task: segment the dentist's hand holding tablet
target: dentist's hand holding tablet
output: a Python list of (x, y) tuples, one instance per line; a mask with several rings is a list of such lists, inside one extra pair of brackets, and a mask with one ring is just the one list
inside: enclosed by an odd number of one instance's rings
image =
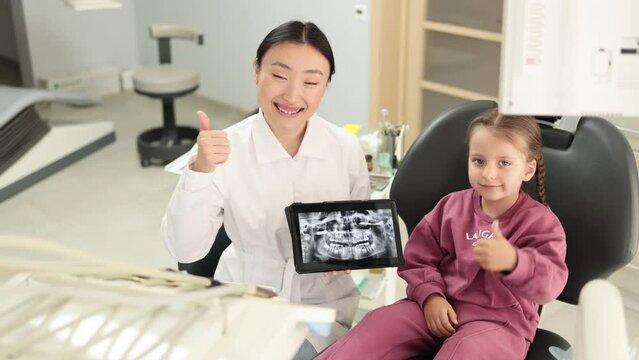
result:
[(200, 125), (200, 131), (197, 140), (198, 151), (196, 159), (191, 166), (192, 171), (209, 173), (215, 171), (216, 165), (223, 163), (227, 160), (230, 152), (229, 140), (225, 131), (217, 130), (210, 130), (210, 121), (207, 115), (202, 111), (197, 112)]

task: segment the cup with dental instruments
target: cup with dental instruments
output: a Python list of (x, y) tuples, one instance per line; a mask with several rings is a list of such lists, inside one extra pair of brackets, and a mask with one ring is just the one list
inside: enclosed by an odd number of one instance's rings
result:
[(405, 124), (394, 124), (390, 122), (389, 117), (388, 109), (382, 109), (381, 114), (381, 120), (379, 124), (379, 136), (377, 156), (377, 172), (383, 175), (392, 176), (397, 167), (403, 153), (403, 138), (406, 126)]
[(378, 130), (359, 138), (366, 155), (366, 160), (368, 167), (370, 182), (372, 191), (379, 191), (386, 188), (395, 172), (403, 154), (403, 143), (404, 135), (407, 125), (403, 124), (396, 125), (390, 122), (388, 110), (384, 109), (381, 112), (381, 119), (379, 123)]

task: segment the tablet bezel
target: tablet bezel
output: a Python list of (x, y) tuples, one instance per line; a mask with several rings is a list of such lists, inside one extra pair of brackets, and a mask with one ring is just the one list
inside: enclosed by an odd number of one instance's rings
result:
[[(293, 253), (296, 272), (301, 274), (323, 272), (338, 271), (350, 269), (368, 269), (373, 268), (396, 267), (403, 265), (404, 261), (401, 242), (398, 217), (395, 202), (391, 199), (378, 199), (376, 200), (346, 201), (337, 201), (313, 203), (294, 203), (285, 208), (286, 215), (292, 240)], [(346, 260), (327, 263), (316, 263), (306, 264), (303, 262), (301, 245), (301, 237), (298, 213), (325, 211), (327, 212), (334, 211), (357, 210), (376, 210), (378, 209), (390, 209), (392, 218), (395, 237), (395, 244), (397, 253), (397, 257), (391, 258), (352, 260)]]

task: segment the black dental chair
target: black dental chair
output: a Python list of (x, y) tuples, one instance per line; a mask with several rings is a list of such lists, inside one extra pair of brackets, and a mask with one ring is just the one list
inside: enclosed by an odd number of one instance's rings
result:
[[(580, 289), (590, 280), (607, 277), (628, 263), (635, 256), (639, 234), (639, 181), (633, 151), (625, 138), (617, 128), (604, 119), (593, 117), (582, 117), (574, 134), (540, 123), (544, 145), (543, 152), (546, 164), (546, 197), (551, 208), (561, 221), (567, 236), (567, 263), (569, 270), (568, 283), (557, 300), (577, 305)], [(441, 114), (425, 129), (406, 154), (397, 171), (390, 192), (390, 197), (396, 200), (398, 211), (410, 233), (425, 214), (429, 212), (443, 196), (451, 192), (471, 187), (467, 179), (467, 150), (465, 142), (466, 129), (470, 121), (479, 114), (497, 106), (493, 101), (475, 101), (460, 105)], [(538, 328), (526, 359), (555, 359), (548, 351), (549, 346), (556, 346), (565, 350), (571, 345), (558, 334)], [(534, 179), (525, 189), (535, 198)], [(431, 359), (435, 354), (425, 354), (418, 359)]]
[(224, 227), (222, 225), (211, 248), (205, 257), (197, 261), (190, 263), (178, 263), (178, 269), (183, 270), (190, 274), (209, 278), (213, 278), (221, 256), (223, 252), (231, 243), (231, 241), (226, 232)]

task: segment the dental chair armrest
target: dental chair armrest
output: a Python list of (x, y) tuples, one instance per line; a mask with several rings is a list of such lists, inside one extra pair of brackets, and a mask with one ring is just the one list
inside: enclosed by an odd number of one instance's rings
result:
[(606, 359), (611, 360), (625, 360), (629, 358), (629, 350), (628, 339), (626, 330), (625, 315), (622, 297), (620, 292), (613, 284), (606, 280), (597, 279), (589, 282), (582, 288), (579, 298), (579, 308), (577, 334), (577, 338), (575, 346), (575, 359), (590, 360)]

